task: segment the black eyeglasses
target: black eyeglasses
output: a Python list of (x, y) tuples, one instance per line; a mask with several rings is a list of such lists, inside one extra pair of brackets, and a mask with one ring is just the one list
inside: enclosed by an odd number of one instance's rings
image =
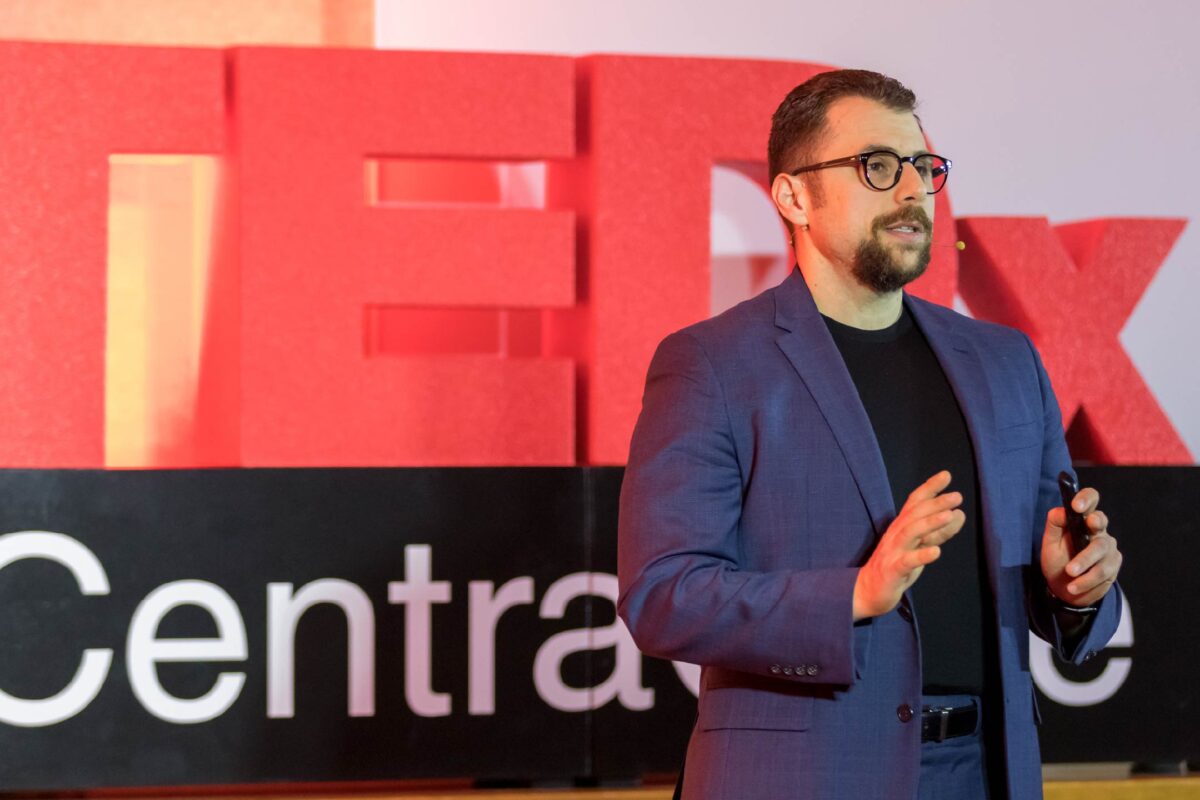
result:
[(790, 172), (793, 176), (803, 173), (833, 167), (860, 164), (867, 184), (874, 189), (881, 191), (889, 190), (899, 183), (904, 163), (911, 164), (923, 181), (928, 194), (935, 194), (943, 188), (952, 165), (950, 160), (934, 154), (922, 154), (904, 157), (887, 150), (878, 150), (798, 168)]

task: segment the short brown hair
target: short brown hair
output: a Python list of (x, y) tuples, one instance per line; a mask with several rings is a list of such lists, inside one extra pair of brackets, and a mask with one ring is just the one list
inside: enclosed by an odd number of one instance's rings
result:
[(836, 101), (845, 97), (860, 97), (876, 101), (892, 110), (913, 112), (916, 106), (916, 95), (897, 80), (879, 73), (865, 70), (836, 70), (818, 74), (792, 89), (773, 114), (768, 147), (769, 182), (782, 172), (788, 172), (810, 162), (825, 129), (828, 109)]

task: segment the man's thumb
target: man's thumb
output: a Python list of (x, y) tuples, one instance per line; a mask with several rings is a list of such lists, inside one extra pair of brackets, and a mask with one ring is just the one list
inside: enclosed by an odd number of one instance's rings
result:
[(1051, 509), (1047, 516), (1044, 534), (1044, 539), (1049, 539), (1050, 543), (1056, 543), (1063, 538), (1066, 521), (1066, 513), (1062, 507), (1056, 507)]

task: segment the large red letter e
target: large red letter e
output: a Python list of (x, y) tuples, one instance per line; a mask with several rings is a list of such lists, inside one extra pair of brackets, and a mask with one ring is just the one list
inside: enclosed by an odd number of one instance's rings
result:
[(574, 462), (574, 366), (568, 358), (507, 358), (475, 353), (378, 353), (367, 336), (374, 309), (411, 309), (419, 315), (465, 307), (512, 310), (574, 305), (574, 214), (525, 208), (433, 207), (377, 207), (367, 203), (366, 165), (376, 159), (534, 160), (571, 158), (574, 153), (574, 69), (570, 59), (552, 57), (255, 48), (234, 54), (235, 147), (241, 282), (240, 461), (243, 466), (570, 464)]

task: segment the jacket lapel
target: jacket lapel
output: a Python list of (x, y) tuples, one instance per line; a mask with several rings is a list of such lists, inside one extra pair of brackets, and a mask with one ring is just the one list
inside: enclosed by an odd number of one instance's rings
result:
[(872, 520), (877, 536), (882, 534), (896, 513), (882, 456), (870, 421), (863, 406), (856, 387), (798, 269), (794, 270), (776, 291), (776, 326), (783, 330), (775, 341), (795, 369), (815, 401), (838, 443)]
[(995, 589), (996, 577), (994, 566), (1002, 564), (996, 512), (988, 500), (996, 495), (993, 489), (995, 457), (995, 413), (991, 394), (981, 355), (972, 342), (946, 324), (927, 303), (905, 294), (905, 302), (939, 362), (950, 385), (966, 422), (974, 452), (983, 522), (983, 531), (990, 575)]
[(981, 357), (974, 345), (963, 335), (949, 327), (926, 302), (905, 294), (904, 302), (934, 353), (949, 382), (963, 414), (976, 452), (976, 461), (987, 463), (990, 459), (994, 428), (994, 409)]

